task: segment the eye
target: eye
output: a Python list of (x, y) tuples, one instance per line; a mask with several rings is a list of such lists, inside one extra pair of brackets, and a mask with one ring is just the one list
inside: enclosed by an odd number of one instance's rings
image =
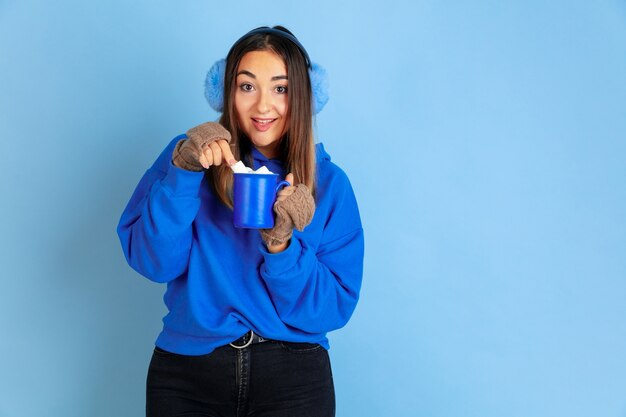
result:
[(246, 92), (250, 92), (254, 90), (254, 88), (251, 84), (247, 83), (242, 83), (239, 87), (242, 91)]
[(286, 94), (288, 90), (287, 87), (288, 86), (277, 86), (275, 90), (276, 90), (277, 93), (282, 94)]

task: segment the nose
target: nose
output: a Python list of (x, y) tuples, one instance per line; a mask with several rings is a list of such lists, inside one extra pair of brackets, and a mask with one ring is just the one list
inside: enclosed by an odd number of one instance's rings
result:
[(257, 108), (258, 112), (262, 114), (266, 113), (270, 111), (272, 105), (271, 98), (270, 94), (264, 91), (260, 91), (262, 92), (258, 95)]

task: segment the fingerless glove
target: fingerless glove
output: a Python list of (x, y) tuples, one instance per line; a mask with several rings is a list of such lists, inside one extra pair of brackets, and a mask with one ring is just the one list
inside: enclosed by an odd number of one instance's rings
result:
[(302, 232), (312, 220), (315, 210), (315, 202), (313, 197), (307, 186), (303, 184), (298, 184), (295, 191), (284, 200), (276, 202), (274, 206), (275, 215), (275, 226), (271, 229), (260, 229), (262, 239), (268, 247), (282, 244), (288, 241), (292, 237), (293, 227)]
[(172, 159), (173, 163), (178, 167), (186, 170), (199, 172), (204, 169), (199, 161), (199, 157), (209, 145), (216, 140), (223, 139), (230, 143), (231, 139), (230, 133), (221, 124), (214, 122), (206, 122), (187, 131), (187, 139), (182, 139), (177, 143), (173, 152)]

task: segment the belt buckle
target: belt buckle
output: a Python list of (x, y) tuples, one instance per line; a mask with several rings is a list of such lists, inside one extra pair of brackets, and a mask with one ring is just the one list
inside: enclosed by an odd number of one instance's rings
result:
[(249, 340), (243, 345), (239, 346), (240, 345), (236, 345), (231, 342), (229, 345), (234, 348), (240, 350), (246, 348), (251, 345), (254, 339), (254, 333), (251, 329), (249, 332), (250, 336)]

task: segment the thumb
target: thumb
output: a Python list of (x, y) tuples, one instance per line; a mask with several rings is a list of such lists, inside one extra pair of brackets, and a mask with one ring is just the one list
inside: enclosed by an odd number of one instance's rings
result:
[(288, 173), (285, 179), (285, 180), (289, 182), (293, 187), (294, 184), (294, 177), (292, 173)]

